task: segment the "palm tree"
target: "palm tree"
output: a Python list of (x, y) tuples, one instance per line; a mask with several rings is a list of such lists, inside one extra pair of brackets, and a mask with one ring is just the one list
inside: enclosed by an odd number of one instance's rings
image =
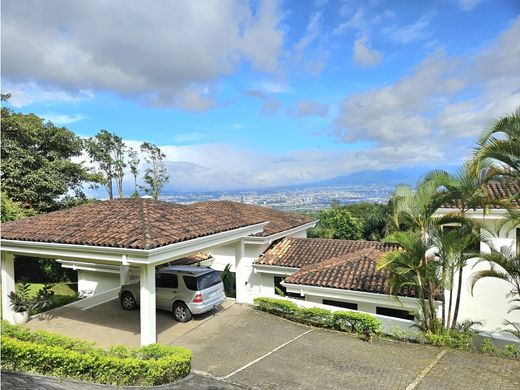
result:
[(397, 295), (405, 292), (417, 294), (421, 311), (421, 323), (420, 328), (425, 331), (437, 332), (439, 328), (436, 309), (436, 294), (439, 290), (439, 281), (437, 269), (438, 265), (435, 261), (424, 261), (427, 257), (427, 252), (431, 248), (431, 244), (426, 236), (414, 231), (395, 232), (385, 239), (385, 242), (395, 243), (399, 245), (400, 249), (385, 253), (378, 261), (377, 268), (379, 270), (385, 269), (389, 272), (390, 276), (387, 287), (391, 295)]
[(458, 257), (465, 260), (459, 262), (458, 269), (458, 281), (456, 298), (452, 326), (456, 325), (459, 311), (463, 276), (463, 270), (469, 257), (463, 253), (471, 251), (473, 245), (478, 245), (478, 241), (471, 237), (473, 228), (472, 221), (466, 218), (466, 213), (470, 210), (474, 210), (481, 208), (485, 211), (489, 205), (496, 204), (501, 204), (501, 202), (488, 196), (483, 183), (482, 178), (470, 161), (464, 164), (453, 174), (440, 170), (433, 170), (426, 175), (424, 181), (434, 183), (437, 187), (437, 199), (436, 204), (447, 204), (458, 209), (458, 213), (451, 213), (452, 219), (459, 219), (461, 223), (459, 231), (459, 239), (466, 242), (465, 236), (472, 246), (460, 247), (461, 252)]
[(509, 246), (503, 246), (498, 249), (490, 244), (491, 253), (481, 253), (479, 259), (475, 265), (485, 261), (490, 265), (490, 269), (478, 271), (472, 274), (470, 281), (470, 285), (472, 294), (477, 282), (485, 278), (493, 278), (503, 280), (511, 285), (510, 297), (512, 297), (510, 301), (513, 305), (509, 312), (520, 310), (520, 255), (515, 253), (515, 249)]
[(487, 177), (501, 176), (512, 177), (518, 180), (520, 179), (520, 106), (516, 111), (509, 115), (500, 118), (492, 122), (488, 128), (482, 135), (479, 141), (479, 146), (476, 151), (473, 163), (473, 167), (478, 170), (482, 169), (482, 164), (489, 160), (494, 164), (488, 173)]

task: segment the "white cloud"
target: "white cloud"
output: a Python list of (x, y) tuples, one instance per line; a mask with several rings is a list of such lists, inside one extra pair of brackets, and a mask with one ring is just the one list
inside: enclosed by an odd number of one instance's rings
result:
[(482, 0), (457, 0), (457, 2), (460, 8), (465, 11), (469, 11), (473, 10), (476, 6), (482, 2)]
[(353, 58), (355, 63), (359, 65), (368, 67), (377, 65), (381, 62), (382, 58), (381, 52), (371, 48), (366, 35), (357, 39), (354, 43), (354, 54)]
[(215, 105), (213, 94), (205, 95), (202, 91), (216, 84), (220, 76), (231, 72), (242, 63), (248, 62), (253, 68), (272, 73), (278, 68), (284, 37), (280, 24), (281, 18), (276, 1), (267, 0), (257, 6), (238, 1), (211, 2), (175, 1), (155, 1), (144, 6), (139, 2), (128, 2), (123, 0), (86, 2), (61, 0), (49, 0), (44, 3), (36, 0), (12, 1), (2, 3), (2, 77), (10, 83), (26, 83), (31, 80), (39, 86), (73, 96), (86, 89), (96, 92), (112, 91), (123, 97), (135, 97), (148, 104), (177, 107), (198, 111), (208, 109)]
[(61, 90), (53, 88), (44, 88), (32, 81), (13, 83), (7, 80), (2, 80), (2, 93), (10, 93), (9, 103), (13, 106), (18, 108), (26, 106), (36, 102), (41, 102), (48, 103), (59, 102), (76, 103), (84, 100), (93, 98), (95, 96), (91, 91), (81, 90), (71, 93)]
[(49, 121), (50, 121), (57, 125), (67, 125), (87, 118), (87, 116), (80, 114), (75, 114), (71, 115), (67, 114), (51, 113), (47, 113), (43, 114), (37, 115)]
[(393, 83), (383, 87), (347, 96), (342, 103), (331, 134), (345, 142), (367, 141), (374, 144), (374, 157), (379, 161), (384, 151), (406, 151), (408, 160), (430, 158), (432, 162), (444, 159), (451, 161), (464, 158), (470, 151), (467, 145), (475, 140), (489, 120), (511, 112), (520, 105), (520, 40), (520, 17), (516, 17), (509, 29), (500, 34), (495, 41), (481, 51), (462, 57), (449, 56), (442, 51), (437, 51), (427, 57), (409, 74)]
[(394, 27), (384, 29), (385, 34), (393, 40), (400, 43), (404, 43), (404, 44), (419, 40), (424, 39), (428, 37), (428, 33), (426, 30), (430, 23), (430, 15), (425, 15), (418, 19), (415, 23), (399, 27), (394, 26)]
[(329, 108), (328, 104), (325, 104), (318, 102), (310, 100), (301, 100), (296, 103), (295, 106), (288, 109), (288, 114), (299, 117), (313, 116), (316, 115), (322, 117), (327, 116), (329, 112)]

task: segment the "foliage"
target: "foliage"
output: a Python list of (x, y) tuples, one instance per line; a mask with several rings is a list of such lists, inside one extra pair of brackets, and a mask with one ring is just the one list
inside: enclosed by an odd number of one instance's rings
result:
[(55, 293), (53, 290), (51, 285), (46, 284), (39, 290), (33, 298), (33, 302), (30, 308), (35, 312), (42, 312), (50, 309), (53, 305)]
[(348, 329), (352, 332), (366, 334), (364, 333), (376, 334), (380, 333), (381, 324), (375, 317), (367, 313), (346, 311), (337, 311), (333, 313), (333, 328), (339, 330), (346, 330)]
[(1, 150), (2, 191), (13, 201), (23, 208), (33, 209), (38, 212), (44, 212), (59, 209), (63, 195), (72, 194), (78, 198), (84, 198), (83, 187), (84, 182), (95, 182), (98, 178), (93, 175), (80, 163), (73, 162), (72, 158), (80, 156), (83, 148), (81, 139), (69, 130), (63, 127), (57, 127), (53, 124), (33, 114), (16, 113), (8, 108), (2, 107), (1, 111), (2, 117)]
[(261, 310), (269, 312), (275, 314), (295, 314), (300, 308), (294, 303), (290, 301), (282, 299), (272, 298), (259, 297), (254, 299), (255, 306)]
[(28, 371), (48, 375), (106, 384), (121, 385), (157, 385), (171, 382), (189, 374), (191, 363), (191, 352), (183, 347), (164, 346), (155, 344), (136, 349), (119, 346), (106, 351), (90, 343), (41, 331), (34, 332), (2, 322), (2, 368), (15, 371)]
[(133, 199), (134, 198), (138, 198), (139, 194), (137, 188), (137, 179), (139, 172), (138, 168), (140, 163), (140, 161), (138, 153), (135, 149), (129, 147), (128, 152), (128, 165), (130, 169), (130, 171), (134, 178), (134, 190), (132, 194)]
[(319, 221), (316, 227), (308, 231), (309, 237), (316, 237), (334, 239), (347, 239), (354, 240), (361, 239), (363, 234), (363, 228), (361, 223), (355, 218), (351, 214), (346, 207), (335, 204), (333, 204), (331, 208), (322, 210), (318, 214)]
[(110, 199), (114, 198), (113, 184), (113, 180), (116, 179), (118, 194), (119, 198), (123, 198), (123, 190), (122, 186), (124, 173), (124, 169), (126, 166), (125, 158), (126, 154), (126, 146), (120, 136), (102, 129), (95, 136), (88, 139), (85, 143), (86, 150), (92, 162), (97, 164), (99, 177), (101, 178), (100, 182), (104, 185), (107, 190)]
[(381, 324), (375, 317), (367, 313), (356, 312), (352, 311), (338, 311), (332, 312), (326, 309), (314, 307), (308, 308), (300, 307), (294, 303), (285, 299), (267, 298), (262, 297), (254, 300), (255, 306), (260, 310), (279, 315), (294, 321), (321, 327), (362, 334), (366, 336), (380, 333), (381, 329)]
[(10, 306), (14, 312), (20, 313), (25, 312), (29, 310), (31, 306), (31, 302), (29, 298), (29, 286), (26, 282), (17, 286), (16, 291), (11, 291), (8, 296), (10, 302)]
[(373, 241), (381, 240), (388, 235), (390, 228), (390, 221), (391, 209), (390, 204), (381, 204), (375, 203), (362, 202), (358, 203), (345, 205), (345, 209), (362, 224), (362, 239)]
[(140, 147), (144, 160), (147, 164), (143, 178), (146, 185), (142, 188), (147, 194), (152, 195), (154, 199), (158, 198), (161, 191), (169, 179), (166, 167), (163, 161), (166, 156), (157, 146), (148, 142), (144, 142)]
[(413, 291), (417, 294), (418, 299), (421, 310), (420, 317), (422, 323), (419, 327), (424, 331), (429, 331), (436, 332), (438, 327), (436, 307), (437, 293), (440, 283), (438, 272), (438, 263), (427, 258), (427, 252), (431, 247), (428, 236), (424, 236), (417, 232), (410, 231), (394, 233), (385, 239), (385, 242), (395, 243), (399, 245), (401, 249), (387, 252), (378, 260), (377, 269), (386, 269), (390, 273), (390, 277), (388, 281), (388, 290), (390, 294), (397, 295), (402, 292)]
[(481, 135), (475, 155), (472, 163), (474, 168), (480, 171), (487, 164), (491, 163), (491, 167), (486, 170), (487, 178), (504, 177), (511, 177), (520, 181), (520, 106), (516, 111), (503, 117), (497, 119), (491, 123), (486, 131)]
[(16, 259), (14, 263), (15, 273), (17, 280), (26, 280), (35, 283), (50, 283), (63, 282), (77, 280), (77, 274), (74, 270), (61, 267), (61, 264), (52, 259), (40, 259), (22, 256), (16, 256)]
[(230, 270), (230, 264), (227, 264), (221, 275), (221, 277), (224, 287), (226, 297), (236, 297), (236, 282), (235, 277), (233, 274)]
[(1, 203), (0, 214), (1, 218), (1, 222), (13, 221), (14, 220), (22, 219), (35, 214), (34, 210), (27, 208), (22, 207), (21, 204), (10, 199), (7, 194), (2, 192), (0, 195)]

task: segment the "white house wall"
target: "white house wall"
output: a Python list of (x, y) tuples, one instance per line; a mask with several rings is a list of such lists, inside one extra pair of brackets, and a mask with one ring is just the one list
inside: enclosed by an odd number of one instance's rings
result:
[(102, 293), (120, 286), (120, 274), (92, 271), (78, 270), (78, 294), (85, 296), (90, 296)]

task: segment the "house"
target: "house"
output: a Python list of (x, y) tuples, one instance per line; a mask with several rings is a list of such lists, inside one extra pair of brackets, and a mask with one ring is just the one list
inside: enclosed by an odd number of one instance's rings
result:
[[(459, 321), (469, 320), (482, 322), (485, 330), (492, 332), (500, 332), (504, 327), (504, 319), (514, 322), (520, 322), (520, 311), (508, 313), (512, 305), (508, 303), (511, 286), (504, 281), (490, 278), (480, 280), (476, 285), (472, 294), (470, 286), (471, 275), (477, 271), (489, 268), (486, 263), (477, 264), (477, 259), (470, 259), (463, 270)], [(482, 234), (487, 236), (486, 240), (497, 250), (503, 247), (508, 247), (519, 256), (520, 252), (520, 226), (506, 223), (507, 210), (499, 207), (493, 207), (487, 210), (481, 209), (466, 211), (466, 216), (476, 220), (484, 227)], [(497, 200), (511, 200), (514, 208), (520, 208), (520, 183), (516, 181), (491, 181), (486, 185), (485, 190), (488, 196)], [(446, 205), (437, 211), (437, 215), (440, 216), (455, 212), (457, 209), (451, 205)], [(489, 251), (488, 243), (481, 241), (478, 249), (484, 252)], [(458, 272), (455, 276), (455, 284), (452, 289), (457, 290)]]

